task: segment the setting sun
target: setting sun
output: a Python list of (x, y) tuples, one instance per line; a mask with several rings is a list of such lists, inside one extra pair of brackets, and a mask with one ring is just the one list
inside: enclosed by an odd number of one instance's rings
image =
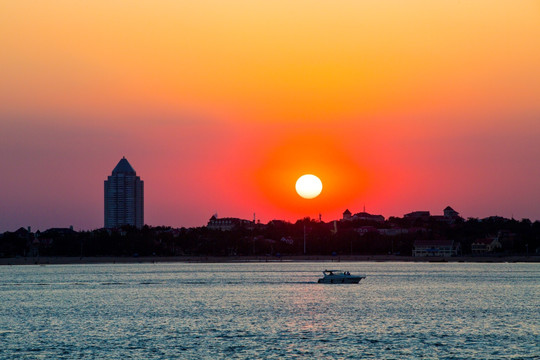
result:
[(297, 181), (295, 187), (298, 194), (302, 197), (306, 199), (312, 199), (316, 197), (321, 193), (322, 189), (322, 182), (316, 175), (307, 174), (300, 177)]

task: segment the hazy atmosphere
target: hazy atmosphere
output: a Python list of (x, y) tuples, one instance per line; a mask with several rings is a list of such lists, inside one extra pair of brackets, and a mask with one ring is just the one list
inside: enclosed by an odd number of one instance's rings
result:
[[(160, 1), (147, 1), (37, 2), (20, 0), (0, 3), (0, 233), (31, 225), (33, 230), (73, 225), (76, 230), (103, 228), (103, 182), (124, 155), (145, 184), (145, 222), (150, 225), (201, 226), (214, 214), (264, 221), (322, 216), (325, 221), (340, 218), (345, 208), (396, 217), (418, 209), (438, 214), (449, 204), (465, 218), (495, 215), (540, 220), (540, 3), (536, 1), (330, 1)], [(305, 173), (316, 174), (324, 185), (320, 196), (311, 200), (300, 198), (295, 191), (295, 180)]]

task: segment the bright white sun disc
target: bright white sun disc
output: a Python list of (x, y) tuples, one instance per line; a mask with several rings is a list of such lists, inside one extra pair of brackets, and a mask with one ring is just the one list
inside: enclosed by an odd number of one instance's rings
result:
[(316, 175), (307, 174), (300, 177), (297, 181), (295, 187), (298, 194), (302, 197), (306, 199), (312, 199), (316, 197), (321, 193), (322, 189), (322, 182)]

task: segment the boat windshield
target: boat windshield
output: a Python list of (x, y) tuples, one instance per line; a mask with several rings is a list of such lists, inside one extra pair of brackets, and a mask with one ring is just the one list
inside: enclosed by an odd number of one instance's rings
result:
[(328, 275), (344, 274), (344, 272), (340, 270), (325, 270), (324, 269), (323, 274)]

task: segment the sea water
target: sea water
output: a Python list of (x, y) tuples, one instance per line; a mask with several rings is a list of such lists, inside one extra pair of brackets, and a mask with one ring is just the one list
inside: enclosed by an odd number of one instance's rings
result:
[[(540, 359), (540, 263), (475, 263), (269, 262), (211, 264), (185, 263), (18, 266), (0, 266), (0, 359), (367, 359)], [(317, 284), (324, 268), (341, 269), (368, 275), (360, 284)]]

